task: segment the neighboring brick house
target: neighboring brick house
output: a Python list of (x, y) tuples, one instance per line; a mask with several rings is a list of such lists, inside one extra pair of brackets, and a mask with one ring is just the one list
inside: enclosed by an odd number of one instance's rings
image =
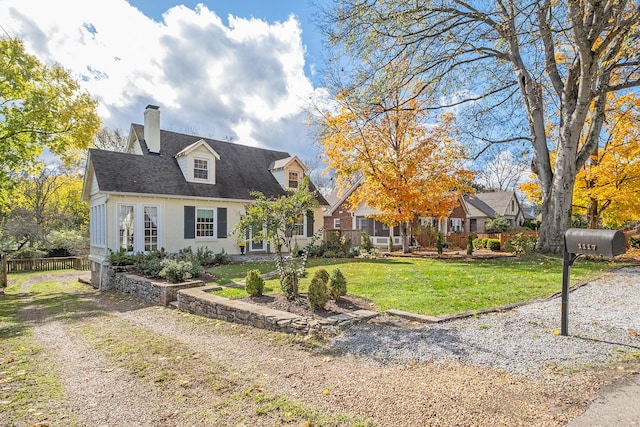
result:
[[(149, 105), (144, 112), (144, 125), (132, 124), (129, 139), (129, 153), (93, 149), (89, 150), (82, 196), (90, 205), (90, 261), (92, 265), (92, 282), (101, 284), (102, 266), (108, 265), (109, 253), (121, 250), (131, 253), (152, 251), (164, 248), (168, 252), (177, 252), (187, 246), (195, 250), (205, 246), (216, 252), (239, 253), (238, 237), (230, 234), (245, 211), (245, 206), (253, 200), (249, 192), (259, 191), (268, 197), (279, 197), (296, 188), (308, 170), (299, 159), (285, 152), (269, 150), (173, 132), (160, 130), (160, 113), (158, 107)], [(307, 244), (321, 227), (323, 211), (329, 205), (322, 196), (318, 195), (319, 206), (301, 216), (295, 228), (294, 237), (301, 247)], [(248, 252), (269, 252), (266, 242), (254, 242), (249, 239), (246, 244)]]
[[(521, 226), (527, 218), (514, 192), (493, 191), (478, 193), (474, 195), (464, 195), (459, 204), (450, 213), (446, 218), (437, 218), (429, 217), (419, 218), (420, 224), (430, 226), (444, 235), (449, 235), (453, 233), (484, 233), (486, 229), (486, 223), (497, 215), (506, 218), (513, 227)], [(389, 237), (389, 227), (369, 217), (376, 212), (362, 204), (354, 211), (349, 210), (347, 199), (359, 185), (352, 186), (340, 199), (334, 198), (330, 208), (324, 212), (324, 229), (329, 230), (337, 229), (344, 230), (364, 230), (371, 236), (380, 237), (372, 240), (377, 245), (385, 245), (382, 237)], [(399, 236), (400, 232), (399, 227), (394, 227), (394, 236)]]

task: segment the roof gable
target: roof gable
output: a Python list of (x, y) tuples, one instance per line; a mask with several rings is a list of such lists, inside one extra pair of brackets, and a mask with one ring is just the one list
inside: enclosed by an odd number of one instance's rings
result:
[(204, 139), (201, 139), (188, 146), (176, 154), (174, 157), (178, 158), (179, 157), (188, 155), (202, 147), (206, 150), (218, 160), (220, 160), (220, 156), (210, 145), (206, 143)]
[(308, 169), (304, 163), (296, 156), (291, 156), (286, 158), (277, 160), (272, 163), (269, 168), (271, 170), (285, 169), (289, 167), (292, 163), (296, 162), (301, 169), (305, 172), (308, 172)]

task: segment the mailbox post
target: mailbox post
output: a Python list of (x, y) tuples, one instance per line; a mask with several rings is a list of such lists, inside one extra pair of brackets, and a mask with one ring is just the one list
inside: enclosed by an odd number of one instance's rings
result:
[(583, 229), (570, 228), (566, 231), (564, 237), (563, 269), (562, 288), (562, 304), (561, 335), (568, 336), (568, 308), (570, 268), (579, 255), (592, 255), (608, 257), (614, 257), (626, 252), (626, 240), (623, 232), (618, 230)]

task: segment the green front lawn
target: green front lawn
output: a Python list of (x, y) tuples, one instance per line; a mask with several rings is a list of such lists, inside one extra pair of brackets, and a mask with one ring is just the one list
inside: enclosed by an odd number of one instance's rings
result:
[[(313, 273), (321, 267), (330, 272), (339, 267), (348, 281), (347, 289), (349, 294), (369, 299), (374, 303), (377, 310), (397, 309), (422, 314), (437, 315), (458, 313), (471, 310), (477, 310), (526, 301), (550, 295), (561, 290), (562, 272), (562, 257), (535, 255), (518, 258), (506, 258), (487, 260), (466, 260), (403, 258), (365, 259), (310, 259), (308, 265), (308, 277), (301, 279), (301, 291), (305, 292)], [(219, 278), (218, 283), (223, 284), (243, 279), (249, 269), (258, 268), (262, 273), (275, 269), (274, 263), (247, 263), (217, 267), (209, 271)], [(571, 283), (575, 284), (620, 265), (612, 262), (587, 260), (579, 258), (571, 269)], [(277, 279), (266, 282), (267, 292), (280, 292)], [(232, 291), (227, 296), (245, 297), (247, 293)]]

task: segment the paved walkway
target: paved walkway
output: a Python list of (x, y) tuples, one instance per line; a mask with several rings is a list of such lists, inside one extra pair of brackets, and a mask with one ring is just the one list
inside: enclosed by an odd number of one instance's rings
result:
[(612, 384), (602, 389), (593, 400), (584, 414), (568, 423), (568, 427), (608, 427), (612, 426), (625, 427), (640, 426), (640, 375), (634, 375), (623, 380), (617, 383)]

